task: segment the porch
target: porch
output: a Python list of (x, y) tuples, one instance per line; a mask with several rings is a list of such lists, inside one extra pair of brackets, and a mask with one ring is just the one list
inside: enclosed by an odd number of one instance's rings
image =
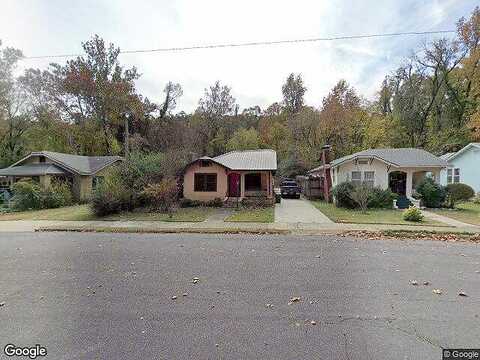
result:
[(413, 194), (417, 186), (427, 177), (432, 178), (436, 183), (440, 183), (440, 168), (434, 168), (423, 169), (413, 168), (397, 168), (388, 172), (388, 188), (402, 199), (408, 200), (414, 205), (418, 207), (420, 206), (420, 201), (413, 198)]
[(227, 174), (227, 199), (243, 200), (244, 199), (273, 199), (273, 181), (274, 179), (271, 171), (229, 171)]

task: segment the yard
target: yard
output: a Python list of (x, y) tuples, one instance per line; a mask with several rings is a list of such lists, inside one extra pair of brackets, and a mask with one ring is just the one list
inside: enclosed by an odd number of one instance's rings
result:
[(142, 210), (111, 215), (101, 218), (96, 217), (91, 211), (89, 205), (85, 204), (83, 205), (76, 205), (62, 208), (20, 212), (5, 213), (0, 215), (0, 221), (13, 220), (43, 220), (78, 221), (100, 220), (117, 221), (123, 220), (156, 221), (179, 222), (200, 222), (205, 220), (212, 210), (211, 208), (200, 207), (190, 208), (180, 208), (170, 218), (168, 214), (150, 212)]
[(445, 226), (444, 224), (428, 219), (424, 219), (421, 223), (410, 222), (403, 220), (401, 211), (392, 209), (369, 209), (366, 214), (358, 210), (351, 210), (337, 207), (333, 204), (320, 201), (312, 201), (313, 205), (324, 214), (333, 221), (339, 223), (377, 224), (408, 225), (424, 225)]
[(274, 223), (274, 207), (265, 207), (267, 208), (247, 209), (249, 208), (237, 210), (231, 215), (224, 220), (227, 222), (246, 222), (269, 223)]
[(480, 225), (480, 205), (472, 202), (469, 202), (457, 205), (456, 209), (442, 209), (430, 210), (440, 215), (452, 218), (456, 220), (475, 225)]

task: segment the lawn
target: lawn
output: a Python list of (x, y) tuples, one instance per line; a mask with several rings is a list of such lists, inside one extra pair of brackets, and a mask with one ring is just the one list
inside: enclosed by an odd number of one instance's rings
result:
[(352, 210), (341, 208), (337, 208), (334, 204), (317, 201), (313, 201), (312, 204), (334, 222), (341, 223), (377, 224), (391, 224), (395, 225), (399, 224), (404, 225), (425, 225), (446, 226), (443, 224), (429, 219), (425, 219), (421, 223), (410, 222), (403, 220), (401, 210), (377, 209), (371, 209), (364, 213), (358, 210)]
[(265, 207), (267, 208), (248, 209), (248, 208), (236, 210), (234, 213), (225, 219), (226, 222), (247, 222), (266, 223), (270, 223), (274, 222), (274, 207)]
[(469, 202), (457, 205), (456, 209), (435, 209), (437, 210), (428, 209), (440, 215), (452, 218), (456, 220), (475, 225), (480, 225), (480, 204), (476, 204), (472, 202)]
[(181, 208), (170, 218), (168, 214), (150, 212), (142, 210), (111, 215), (101, 218), (99, 218), (93, 215), (88, 204), (77, 205), (55, 209), (50, 209), (31, 211), (6, 213), (0, 215), (0, 221), (13, 220), (50, 220), (77, 221), (100, 220), (118, 221), (121, 220), (157, 221), (178, 222), (200, 222), (205, 220), (213, 209), (203, 207), (191, 208)]

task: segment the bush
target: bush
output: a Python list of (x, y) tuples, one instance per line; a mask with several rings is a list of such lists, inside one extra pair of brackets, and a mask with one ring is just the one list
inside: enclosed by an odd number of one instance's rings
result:
[(179, 204), (181, 208), (196, 207), (202, 206), (203, 204), (201, 201), (188, 199), (186, 198), (182, 198), (179, 203)]
[(406, 221), (416, 222), (420, 222), (423, 221), (424, 217), (424, 216), (420, 210), (421, 209), (419, 209), (415, 207), (410, 207), (403, 212), (403, 219)]
[(436, 208), (441, 207), (445, 200), (445, 196), (446, 196), (444, 187), (436, 183), (432, 178), (426, 178), (417, 186), (416, 191), (419, 194), (424, 206), (431, 208)]
[(376, 187), (372, 188), (368, 204), (368, 208), (391, 209), (393, 206), (393, 202), (398, 196), (389, 189), (383, 189)]
[(26, 180), (22, 180), (15, 183), (12, 187), (14, 194), (12, 198), (12, 207), (14, 210), (21, 211), (35, 209), (42, 209), (42, 192), (40, 186), (35, 182)]
[(349, 194), (350, 198), (356, 203), (361, 210), (362, 212), (366, 212), (370, 198), (371, 198), (372, 190), (371, 188), (367, 186), (362, 184), (363, 185), (354, 186), (354, 187)]
[(212, 207), (222, 207), (223, 205), (223, 200), (220, 198), (215, 198), (215, 199), (208, 201), (205, 204), (205, 206)]
[(47, 189), (42, 191), (41, 196), (42, 204), (42, 208), (57, 208), (72, 205), (73, 199), (71, 189), (69, 184), (65, 182), (61, 181), (55, 181)]
[(132, 190), (124, 185), (120, 173), (117, 168), (112, 168), (104, 177), (104, 181), (98, 184), (96, 189), (93, 194), (91, 205), (93, 213), (98, 216), (103, 216), (120, 212), (124, 210), (132, 210)]
[(332, 193), (335, 199), (335, 203), (337, 207), (341, 207), (351, 209), (358, 207), (354, 200), (350, 197), (351, 192), (354, 190), (355, 186), (350, 182), (344, 182), (337, 185), (332, 189)]
[(446, 203), (447, 207), (452, 208), (459, 202), (467, 201), (474, 197), (475, 193), (473, 189), (469, 186), (465, 184), (459, 183), (455, 183), (446, 185)]
[(480, 191), (479, 194), (478, 192), (473, 200), (474, 203), (476, 204), (480, 204)]
[(158, 210), (172, 214), (177, 204), (178, 192), (177, 181), (173, 178), (163, 178), (159, 183), (147, 185), (143, 192), (148, 204), (153, 208)]

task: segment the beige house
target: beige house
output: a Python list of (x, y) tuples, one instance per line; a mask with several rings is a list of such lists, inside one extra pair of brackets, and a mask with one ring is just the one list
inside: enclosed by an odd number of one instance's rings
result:
[(364, 183), (384, 189), (390, 188), (395, 193), (408, 199), (414, 203), (417, 203), (412, 197), (412, 193), (416, 187), (427, 175), (432, 177), (438, 183), (440, 183), (440, 172), (448, 166), (446, 161), (422, 149), (408, 148), (401, 148), (399, 149), (370, 149), (337, 159), (331, 162), (331, 171), (332, 185), (335, 186), (343, 182), (348, 181), (359, 184)]
[(69, 182), (72, 186), (72, 191), (75, 199), (79, 201), (84, 201), (89, 198), (93, 189), (108, 167), (123, 160), (118, 156), (83, 156), (44, 151), (40, 152), (33, 152), (24, 158), (7, 168), (0, 169), (0, 186), (4, 187), (8, 187), (19, 180), (28, 178), (39, 182), (42, 187), (48, 187), (53, 179), (60, 179)]
[(277, 168), (276, 152), (273, 150), (250, 150), (246, 151), (234, 151), (215, 157), (202, 157), (194, 161), (185, 167), (183, 185), (183, 197), (192, 200), (207, 201), (218, 198), (223, 201), (234, 200), (234, 201), (252, 198), (260, 198), (273, 199), (274, 174)]

